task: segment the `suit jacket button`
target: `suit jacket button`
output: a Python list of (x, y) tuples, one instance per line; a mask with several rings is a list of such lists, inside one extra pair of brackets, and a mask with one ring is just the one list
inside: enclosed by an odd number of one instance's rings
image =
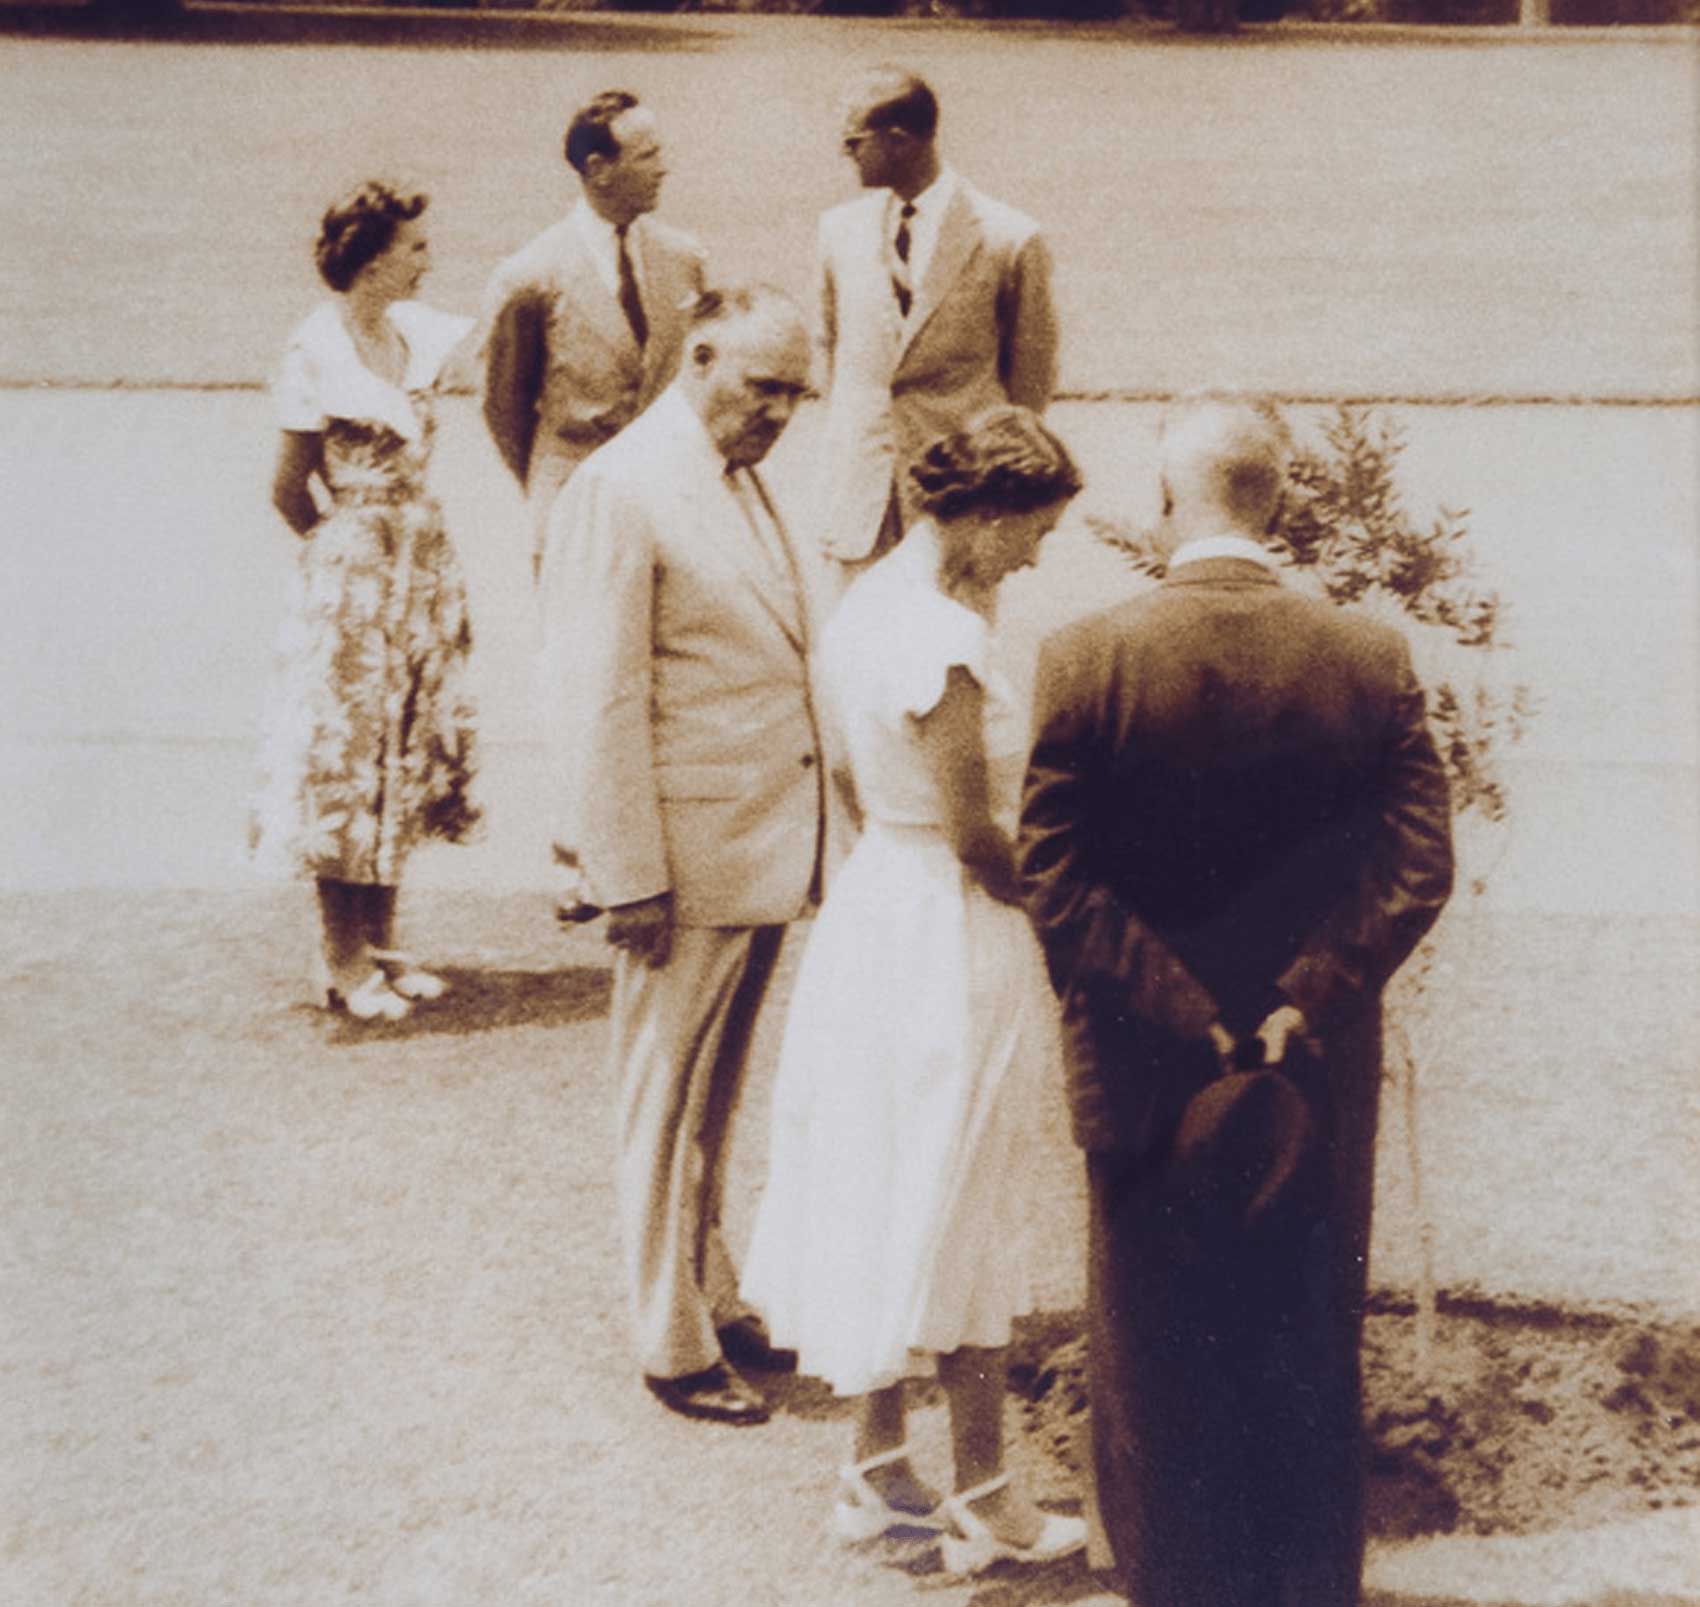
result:
[(812, 767), (815, 762), (815, 756), (812, 754), (804, 754), (800, 761), (802, 767), (806, 769)]

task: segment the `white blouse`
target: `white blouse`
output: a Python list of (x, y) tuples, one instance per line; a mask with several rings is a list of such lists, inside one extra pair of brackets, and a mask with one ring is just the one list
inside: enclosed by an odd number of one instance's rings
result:
[(322, 431), (329, 417), (384, 422), (406, 441), (418, 441), (423, 427), (410, 395), (436, 386), (447, 358), (472, 327), (473, 319), (450, 314), (416, 301), (393, 302), (385, 313), (407, 347), (406, 369), (399, 388), (364, 365), (334, 302), (323, 302), (295, 329), (283, 357), (272, 391), (277, 420), (281, 429), (303, 432)]

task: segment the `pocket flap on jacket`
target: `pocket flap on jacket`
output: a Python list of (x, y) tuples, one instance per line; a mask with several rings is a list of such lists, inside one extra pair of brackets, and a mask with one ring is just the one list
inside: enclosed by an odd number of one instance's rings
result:
[(695, 761), (670, 761), (656, 766), (657, 795), (664, 800), (703, 799), (741, 799), (750, 789), (751, 778), (748, 767), (737, 762)]

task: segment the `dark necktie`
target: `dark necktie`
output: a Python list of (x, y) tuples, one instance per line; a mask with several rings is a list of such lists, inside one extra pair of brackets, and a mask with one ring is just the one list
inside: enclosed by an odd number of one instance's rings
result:
[(911, 234), (910, 225), (917, 209), (912, 202), (905, 202), (900, 209), (900, 221), (894, 240), (894, 250), (900, 269), (892, 277), (893, 290), (902, 316), (907, 318), (912, 301), (912, 289), (907, 272), (911, 246)]
[(628, 246), (628, 226), (620, 226), (615, 230), (618, 246), (619, 301), (637, 343), (641, 348), (647, 340), (647, 320), (642, 307)]

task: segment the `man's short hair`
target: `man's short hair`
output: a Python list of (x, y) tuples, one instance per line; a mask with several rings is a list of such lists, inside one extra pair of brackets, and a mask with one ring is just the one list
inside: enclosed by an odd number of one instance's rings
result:
[(1261, 534), (1280, 507), (1292, 450), (1292, 433), (1278, 407), (1268, 397), (1241, 393), (1199, 393), (1179, 399), (1166, 410), (1159, 425), (1159, 456), (1166, 476), (1185, 485), (1234, 519), (1241, 530)]
[(864, 87), (867, 98), (861, 102), (861, 118), (863, 126), (870, 129), (899, 129), (923, 141), (933, 138), (937, 130), (939, 109), (935, 94), (926, 81), (905, 69), (885, 66), (870, 73)]
[(601, 92), (576, 113), (564, 136), (564, 153), (566, 161), (582, 176), (589, 156), (618, 157), (621, 147), (612, 130), (612, 125), (621, 114), (639, 105), (638, 97), (627, 91), (617, 89)]

